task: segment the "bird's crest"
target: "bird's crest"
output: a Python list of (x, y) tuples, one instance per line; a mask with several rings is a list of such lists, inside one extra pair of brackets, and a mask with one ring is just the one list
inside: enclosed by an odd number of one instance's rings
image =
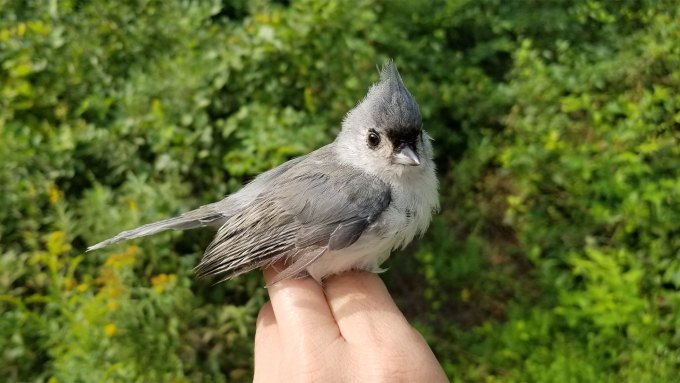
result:
[(380, 73), (380, 82), (372, 86), (362, 104), (375, 123), (377, 127), (382, 128), (389, 133), (400, 135), (405, 135), (416, 134), (420, 132), (422, 125), (422, 119), (418, 104), (404, 85), (396, 66), (392, 60), (386, 60)]

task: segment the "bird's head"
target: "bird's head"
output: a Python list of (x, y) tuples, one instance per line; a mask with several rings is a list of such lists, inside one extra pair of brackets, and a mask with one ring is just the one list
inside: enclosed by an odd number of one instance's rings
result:
[(394, 63), (389, 59), (384, 65), (380, 73), (380, 81), (371, 86), (365, 98), (345, 116), (342, 126), (342, 130), (336, 142), (343, 149), (337, 153), (345, 161), (361, 167), (373, 173), (385, 171), (400, 173), (409, 167), (418, 168), (423, 161), (428, 161), (432, 158), (430, 139), (422, 128), (422, 120), (418, 104), (406, 88)]

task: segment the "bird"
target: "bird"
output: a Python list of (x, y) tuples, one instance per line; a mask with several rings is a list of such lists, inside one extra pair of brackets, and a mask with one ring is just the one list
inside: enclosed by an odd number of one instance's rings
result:
[(119, 242), (171, 229), (180, 230), (209, 226), (217, 227), (217, 231), (195, 270), (198, 277), (215, 277), (223, 281), (256, 269), (266, 268), (276, 264), (280, 271), (270, 284), (286, 279), (310, 276), (320, 283), (329, 276), (350, 270), (363, 270), (376, 273), (384, 271), (380, 266), (394, 250), (402, 249), (416, 237), (425, 233), (434, 214), (439, 211), (438, 181), (433, 156), (432, 139), (424, 129), (419, 105), (404, 84), (394, 61), (388, 58), (382, 66), (379, 81), (370, 86), (364, 98), (344, 116), (339, 132), (334, 141), (308, 154), (290, 160), (259, 175), (239, 190), (223, 199), (177, 216), (124, 231), (87, 249), (91, 251)]

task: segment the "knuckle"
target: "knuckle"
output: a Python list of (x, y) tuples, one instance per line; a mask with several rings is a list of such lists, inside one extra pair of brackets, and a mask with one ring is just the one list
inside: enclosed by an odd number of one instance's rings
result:
[(375, 382), (409, 382), (420, 381), (418, 377), (422, 378), (421, 368), (428, 363), (417, 350), (421, 350), (420, 345), (425, 344), (424, 339), (420, 333), (410, 326), (408, 326), (406, 331), (400, 332), (398, 336), (380, 340), (379, 352), (375, 353), (371, 364), (373, 368), (372, 374)]
[(270, 319), (273, 313), (271, 302), (266, 302), (262, 307), (258, 313), (258, 315), (256, 321), (256, 325), (259, 326), (263, 324), (268, 320)]

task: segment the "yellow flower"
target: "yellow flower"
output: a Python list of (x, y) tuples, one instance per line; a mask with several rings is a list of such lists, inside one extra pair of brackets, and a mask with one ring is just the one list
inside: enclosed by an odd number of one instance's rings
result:
[(270, 16), (266, 14), (256, 14), (255, 17), (254, 17), (257, 22), (265, 24), (269, 22), (270, 20)]
[(167, 274), (163, 273), (158, 275), (151, 278), (151, 283), (157, 293), (162, 293), (165, 289), (167, 284), (174, 283), (176, 279), (176, 275), (172, 274)]
[(62, 197), (63, 193), (60, 190), (55, 184), (51, 184), (48, 189), (48, 197), (51, 204), (54, 205), (58, 203)]
[(72, 249), (70, 243), (65, 243), (65, 233), (62, 231), (56, 231), (51, 233), (47, 236), (46, 245), (49, 254), (54, 255), (59, 255), (67, 252)]
[(133, 265), (135, 256), (139, 250), (139, 247), (134, 245), (128, 247), (125, 251), (112, 255), (106, 260), (105, 265), (108, 266), (112, 266), (115, 268), (120, 268), (123, 266)]
[(104, 332), (108, 337), (112, 337), (116, 335), (118, 331), (117, 326), (114, 324), (111, 323), (104, 326)]
[(88, 284), (84, 283), (80, 283), (76, 288), (76, 289), (79, 293), (83, 293), (88, 290), (89, 287)]
[(119, 284), (117, 283), (113, 283), (115, 284), (110, 284), (104, 287), (101, 291), (101, 293), (111, 299), (116, 299), (122, 296), (125, 292), (124, 288)]
[(134, 199), (130, 199), (126, 202), (128, 202), (128, 207), (130, 211), (136, 212), (138, 209), (136, 201)]
[(119, 304), (115, 301), (112, 300), (107, 303), (107, 308), (112, 312), (117, 311)]
[(97, 283), (104, 286), (119, 284), (119, 276), (112, 268), (108, 267), (106, 268), (102, 268), (99, 275), (96, 280)]
[(463, 302), (467, 302), (470, 300), (471, 294), (469, 289), (465, 288), (461, 290), (461, 299)]
[(64, 290), (66, 291), (70, 291), (75, 286), (76, 282), (74, 278), (70, 277), (66, 277), (64, 280)]
[(164, 117), (164, 109), (163, 105), (161, 101), (157, 99), (153, 99), (151, 105), (151, 113), (156, 117), (160, 119)]
[(108, 267), (102, 269), (99, 276), (97, 278), (96, 282), (102, 286), (102, 287), (97, 294), (99, 296), (103, 296), (109, 299), (115, 299), (120, 297), (125, 293), (125, 289), (121, 283), (119, 274), (112, 268)]

